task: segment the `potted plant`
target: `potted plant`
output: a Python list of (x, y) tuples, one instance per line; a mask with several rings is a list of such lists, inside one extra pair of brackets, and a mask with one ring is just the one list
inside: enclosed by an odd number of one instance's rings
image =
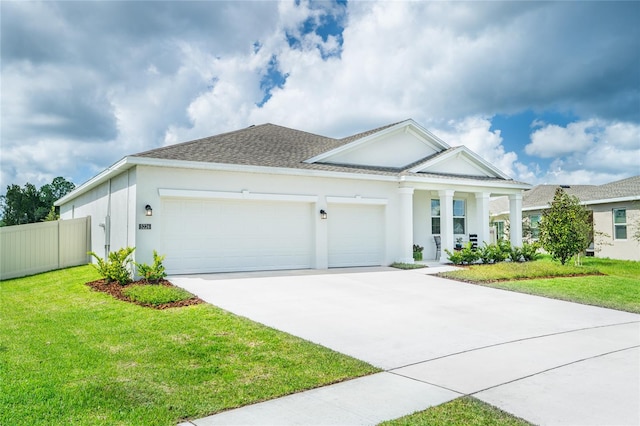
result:
[(458, 249), (462, 249), (462, 237), (458, 237), (457, 239), (456, 237), (456, 241), (455, 248)]
[(414, 244), (413, 247), (413, 259), (416, 261), (421, 261), (423, 258), (423, 254), (422, 254), (424, 247), (420, 246), (421, 245)]

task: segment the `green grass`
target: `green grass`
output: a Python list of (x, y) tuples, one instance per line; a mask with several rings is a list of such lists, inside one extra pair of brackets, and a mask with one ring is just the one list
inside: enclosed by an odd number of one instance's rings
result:
[(416, 263), (412, 263), (414, 264), (399, 262), (395, 262), (390, 265), (390, 266), (398, 269), (408, 270), (425, 268), (427, 266), (422, 264)]
[(438, 406), (394, 420), (381, 423), (384, 426), (417, 426), (421, 425), (428, 426), (436, 425), (441, 426), (457, 426), (461, 425), (470, 426), (528, 426), (532, 424), (472, 397), (462, 397)]
[(476, 265), (464, 270), (442, 273), (445, 277), (473, 282), (492, 287), (586, 304), (636, 313), (640, 313), (640, 262), (593, 258), (583, 258), (583, 266), (565, 265), (546, 259), (521, 264), (507, 263), (492, 265)]
[(97, 273), (89, 265), (24, 278), (0, 282), (0, 424), (5, 425), (127, 425), (132, 424), (174, 425), (181, 419), (202, 417), (212, 413), (375, 372), (372, 366), (287, 334), (270, 329), (207, 304), (167, 310), (154, 310), (117, 300), (106, 294), (93, 291), (83, 283), (98, 279)]
[(155, 306), (168, 303), (191, 299), (194, 295), (183, 289), (176, 287), (170, 287), (162, 285), (144, 284), (140, 285), (132, 285), (123, 290), (124, 295), (125, 295), (134, 301), (141, 303), (150, 304)]

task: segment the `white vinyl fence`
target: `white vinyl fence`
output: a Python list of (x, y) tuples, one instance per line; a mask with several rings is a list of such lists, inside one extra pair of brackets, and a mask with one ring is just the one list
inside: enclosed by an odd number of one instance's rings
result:
[(63, 220), (4, 227), (0, 227), (0, 280), (15, 278), (67, 267), (85, 264), (89, 262), (89, 257), (87, 253), (90, 249), (90, 217), (80, 218), (81, 219)]

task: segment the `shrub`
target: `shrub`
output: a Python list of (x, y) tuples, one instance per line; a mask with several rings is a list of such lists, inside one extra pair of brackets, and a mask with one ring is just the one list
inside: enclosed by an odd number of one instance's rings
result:
[(511, 251), (511, 245), (510, 241), (506, 240), (499, 240), (497, 243), (497, 249), (495, 255), (495, 259), (494, 259), (496, 263), (501, 262), (508, 258)]
[(151, 265), (146, 264), (142, 263), (135, 263), (138, 273), (142, 277), (144, 281), (152, 283), (157, 283), (161, 280), (165, 278), (167, 275), (165, 271), (165, 268), (162, 263), (165, 258), (165, 255), (160, 256), (154, 249), (153, 254), (153, 264)]
[(135, 249), (134, 247), (128, 247), (126, 248), (122, 248), (117, 251), (109, 253), (106, 261), (93, 252), (88, 252), (89, 255), (93, 256), (96, 260), (97, 264), (92, 264), (98, 272), (108, 283), (113, 282), (117, 282), (123, 286), (132, 281), (130, 266), (132, 262), (131, 255)]
[(525, 242), (522, 248), (522, 256), (525, 261), (534, 261), (540, 258), (542, 256), (538, 253), (539, 247), (540, 249), (540, 244), (536, 242), (530, 244)]
[(462, 264), (462, 255), (460, 251), (454, 251), (453, 253), (448, 250), (449, 249), (445, 249), (446, 254), (447, 252), (448, 258), (454, 265), (458, 265)]
[(150, 304), (155, 306), (167, 303), (170, 303), (190, 299), (194, 297), (192, 294), (185, 290), (180, 288), (161, 285), (131, 285), (122, 292), (133, 301), (144, 304)]
[(523, 261), (523, 257), (522, 248), (518, 247), (511, 246), (507, 254), (507, 257), (510, 261), (515, 262), (519, 262)]
[(463, 264), (470, 264), (476, 262), (479, 258), (479, 254), (477, 250), (473, 249), (472, 243), (468, 242), (467, 244), (463, 246), (462, 250), (460, 252), (462, 259)]
[(485, 242), (483, 247), (478, 248), (478, 254), (479, 258), (484, 264), (488, 264), (496, 262), (497, 254), (499, 250), (498, 246), (494, 244), (490, 244), (490, 245)]

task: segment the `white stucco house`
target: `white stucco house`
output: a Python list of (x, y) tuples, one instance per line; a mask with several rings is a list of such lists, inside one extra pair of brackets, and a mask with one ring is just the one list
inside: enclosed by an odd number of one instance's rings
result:
[[(136, 262), (151, 262), (153, 249), (166, 256), (165, 265), (170, 274), (214, 272), (386, 265), (395, 261), (412, 262), (412, 244), (424, 246), (424, 259), (435, 259), (434, 234), (441, 237), (442, 249), (452, 249), (457, 238), (468, 240), (470, 234), (477, 234), (479, 241), (489, 241), (489, 203), (491, 197), (506, 196), (510, 200), (512, 223), (521, 223), (522, 192), (531, 186), (513, 180), (464, 146), (451, 147), (411, 119), (340, 139), (335, 139), (271, 124), (266, 124), (127, 156), (58, 201), (63, 219), (91, 216), (91, 250), (101, 254), (127, 246), (136, 246)], [(515, 228), (510, 235), (514, 244), (521, 245), (521, 230)]]
[[(633, 237), (640, 225), (640, 175), (600, 185), (562, 185), (563, 190), (569, 195), (577, 197), (585, 208), (590, 211), (593, 230), (593, 239), (591, 247), (587, 252), (588, 255), (616, 259), (640, 261), (640, 242)], [(538, 225), (542, 217), (542, 212), (550, 206), (558, 185), (538, 185), (524, 192), (522, 204), (523, 220), (527, 231), (524, 236), (528, 240), (537, 240), (539, 233)], [(491, 201), (490, 206), (491, 217), (498, 238), (508, 235), (509, 221), (509, 200), (504, 197), (499, 197)]]

